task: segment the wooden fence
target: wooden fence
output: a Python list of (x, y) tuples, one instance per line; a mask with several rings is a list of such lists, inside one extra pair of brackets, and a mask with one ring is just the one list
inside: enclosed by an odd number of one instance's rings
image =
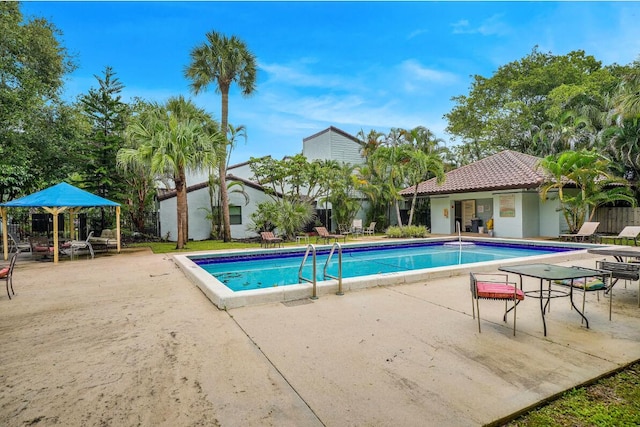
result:
[(592, 221), (601, 222), (597, 230), (598, 233), (613, 234), (618, 234), (626, 226), (640, 226), (640, 208), (622, 207), (602, 207), (597, 209)]

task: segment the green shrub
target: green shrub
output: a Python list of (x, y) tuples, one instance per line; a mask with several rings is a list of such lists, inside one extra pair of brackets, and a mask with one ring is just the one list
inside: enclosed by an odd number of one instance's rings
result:
[(396, 226), (391, 226), (387, 229), (385, 233), (386, 237), (391, 238), (421, 238), (429, 236), (429, 230), (424, 226), (411, 225), (413, 226), (406, 226), (402, 227)]

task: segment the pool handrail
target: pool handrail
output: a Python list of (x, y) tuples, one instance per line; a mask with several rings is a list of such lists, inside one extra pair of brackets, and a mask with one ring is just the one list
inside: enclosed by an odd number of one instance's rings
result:
[[(316, 258), (316, 247), (312, 244), (308, 244), (304, 257), (299, 268), (298, 276), (299, 284), (303, 281), (310, 283), (312, 283), (312, 294), (311, 299), (317, 299), (317, 285), (316, 274), (317, 270), (316, 265), (317, 265)], [(310, 252), (312, 252), (313, 270), (312, 280), (306, 278), (302, 276), (302, 271)]]
[[(342, 247), (339, 242), (335, 242), (332, 246), (329, 254), (324, 266), (323, 273), (323, 277), (326, 281), (327, 278), (338, 280), (338, 290), (335, 294), (340, 296), (344, 295), (342, 288)], [(337, 246), (338, 250), (338, 276), (333, 276), (327, 273), (327, 269)]]

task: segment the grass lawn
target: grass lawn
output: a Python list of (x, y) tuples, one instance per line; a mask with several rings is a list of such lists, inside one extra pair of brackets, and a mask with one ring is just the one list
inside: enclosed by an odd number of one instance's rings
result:
[[(174, 253), (217, 250), (240, 249), (257, 249), (261, 248), (260, 242), (248, 243), (250, 242), (233, 242), (225, 243), (220, 240), (204, 240), (202, 241), (189, 241), (183, 249), (177, 250), (175, 242), (148, 242), (127, 244), (127, 247), (150, 247), (153, 252), (157, 254), (168, 253)], [(283, 247), (294, 246), (301, 246), (301, 244), (295, 242), (282, 242)], [(313, 242), (312, 238), (310, 241)]]
[(189, 241), (183, 249), (177, 250), (175, 242), (149, 242), (128, 244), (127, 247), (150, 247), (155, 254), (189, 252), (213, 250), (244, 249), (255, 248), (260, 248), (260, 243), (234, 242), (225, 243), (225, 242), (218, 240), (206, 240), (202, 241)]
[(577, 427), (598, 426), (607, 427), (640, 426), (640, 363), (637, 363), (610, 377), (602, 379), (589, 386), (571, 390), (563, 394), (560, 398), (517, 419), (504, 425), (510, 427), (539, 427), (546, 426)]

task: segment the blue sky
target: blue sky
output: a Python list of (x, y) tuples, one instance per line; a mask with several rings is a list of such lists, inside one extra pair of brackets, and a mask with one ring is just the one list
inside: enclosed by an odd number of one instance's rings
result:
[(111, 66), (124, 86), (123, 97), (127, 100), (135, 96), (160, 102), (182, 93), (220, 119), (220, 98), (213, 86), (198, 96), (191, 95), (184, 73), (191, 49), (205, 40), (205, 33), (212, 30), (242, 38), (258, 59), (259, 68), (256, 94), (246, 99), (233, 87), (229, 103), (230, 123), (247, 127), (247, 141), (240, 141), (232, 157), (233, 163), (268, 154), (277, 158), (302, 152), (302, 139), (333, 125), (354, 135), (372, 129), (387, 133), (391, 127), (410, 128), (423, 125), (448, 142), (443, 116), (454, 107), (450, 97), (468, 94), (473, 75), (491, 76), (498, 67), (526, 56), (537, 45), (540, 51), (562, 55), (579, 48), (606, 64), (628, 64), (640, 58), (640, 2), (205, 2), (74, 2), (22, 2), (24, 16), (41, 16), (54, 23), (63, 33), (62, 42), (74, 56), (79, 68), (67, 78), (64, 96), (70, 100), (98, 85), (93, 75), (101, 75), (106, 65)]

